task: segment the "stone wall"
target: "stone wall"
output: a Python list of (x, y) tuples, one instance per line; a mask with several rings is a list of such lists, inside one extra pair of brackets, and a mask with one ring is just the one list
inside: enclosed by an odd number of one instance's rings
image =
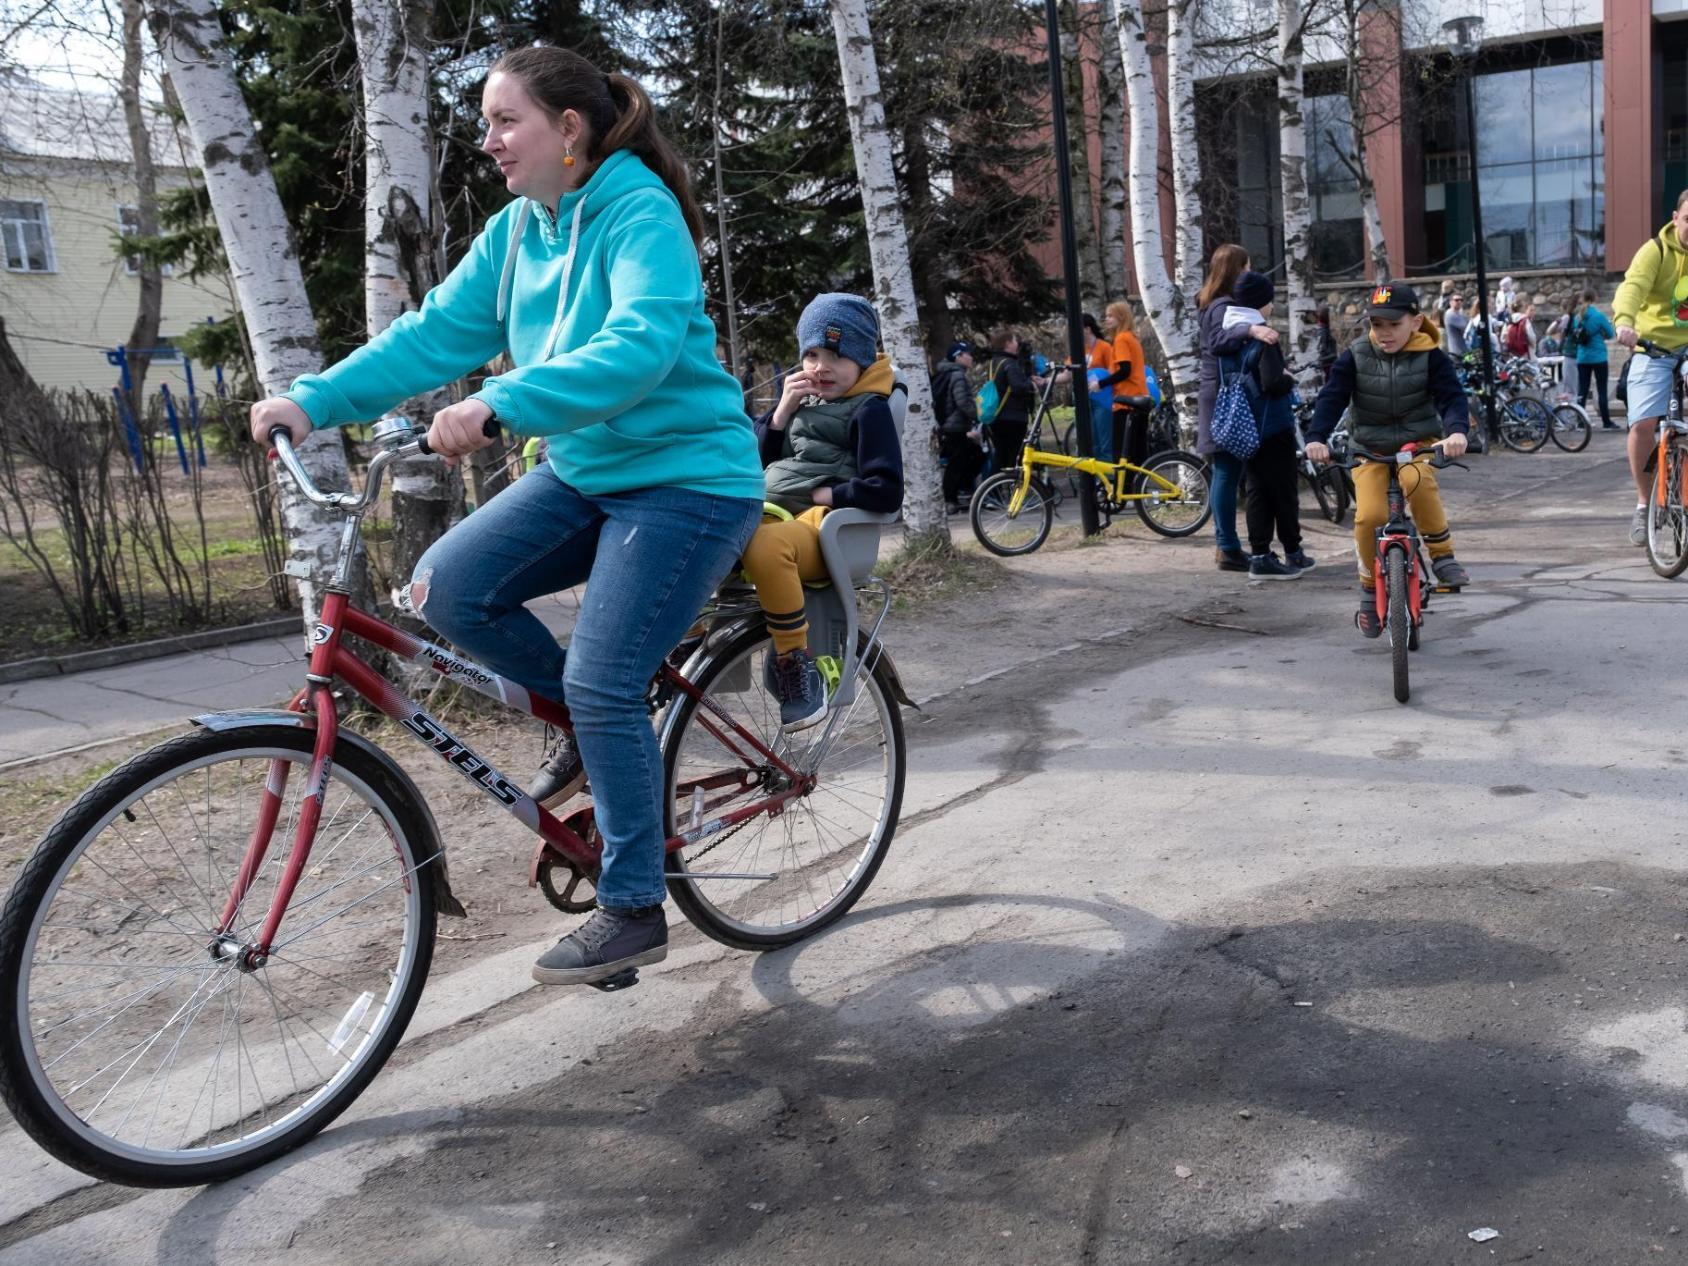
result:
[[(1539, 334), (1553, 321), (1580, 300), (1583, 289), (1592, 289), (1599, 298), (1598, 306), (1610, 314), (1610, 303), (1622, 274), (1595, 270), (1560, 271), (1532, 270), (1507, 273), (1491, 272), (1489, 278), (1491, 304), (1501, 276), (1512, 275), (1520, 294), (1536, 305), (1535, 324)], [(1330, 307), (1334, 331), (1339, 343), (1359, 335), (1364, 304), (1373, 285), (1356, 281), (1318, 287), (1319, 300)], [(1463, 273), (1410, 278), (1427, 310), (1439, 294), (1443, 279), (1453, 280), (1455, 291), (1466, 296), (1466, 310), (1475, 316), (1475, 273)]]

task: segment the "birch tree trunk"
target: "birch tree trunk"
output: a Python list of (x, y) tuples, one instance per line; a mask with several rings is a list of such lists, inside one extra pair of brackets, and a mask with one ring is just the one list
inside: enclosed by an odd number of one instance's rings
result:
[[(165, 0), (151, 8), (149, 19), (196, 149), (253, 356), (260, 390), (271, 395), (285, 390), (297, 376), (321, 369), (320, 347), (291, 229), (283, 210), (264, 149), (258, 141), (252, 115), (240, 91), (212, 0)], [(288, 573), (297, 579), (306, 631), (312, 628), (337, 555), (340, 515), (312, 506), (284, 479), (280, 481), (283, 521), (289, 545)], [(319, 485), (332, 489), (349, 486), (342, 439), (335, 430), (314, 432), (300, 448), (302, 459)]]
[[(406, 311), (412, 310), (439, 279), (434, 275), (435, 239), (432, 224), (432, 157), (428, 102), (427, 40), (432, 16), (432, 0), (354, 0), (352, 14), (363, 88), (366, 173), (365, 226), (365, 288), (367, 333), (372, 339)], [(436, 459), (417, 456), (394, 467), (393, 490), (394, 529), (392, 567), (394, 584), (405, 587), (421, 554), (448, 529), (461, 503), (461, 477)], [(446, 400), (436, 392), (407, 403), (402, 411), (423, 426)]]
[(1186, 295), (1195, 295), (1201, 283), (1204, 240), (1199, 185), (1201, 174), (1198, 139), (1196, 128), (1194, 28), (1194, 0), (1169, 0), (1167, 7), (1167, 84), (1168, 106), (1172, 118), (1186, 124), (1172, 129), (1171, 169), (1177, 214), (1174, 237), (1175, 282)]
[(1077, 0), (1062, 0), (1059, 10), (1061, 21), (1059, 44), (1062, 56), (1070, 170), (1075, 211), (1074, 238), (1080, 274), (1078, 279), (1082, 309), (1100, 318), (1104, 301), (1103, 272), (1094, 211), (1096, 204), (1089, 159), (1090, 128), (1085, 103), (1083, 42), (1081, 38), (1082, 12)]
[(1118, 0), (1101, 0), (1100, 13), (1098, 88), (1099, 170), (1098, 174), (1100, 259), (1106, 301), (1123, 300), (1131, 292), (1130, 275), (1127, 263), (1126, 224), (1126, 138), (1125, 89), (1121, 66), (1113, 51), (1120, 44), (1116, 8)]
[(1277, 0), (1278, 26), (1278, 102), (1280, 121), (1280, 178), (1286, 287), (1285, 305), (1289, 318), (1290, 346), (1296, 355), (1304, 351), (1303, 334), (1315, 324), (1316, 304), (1313, 293), (1314, 279), (1311, 252), (1311, 212), (1307, 178), (1307, 150), (1304, 107), (1303, 50), (1305, 24), (1301, 0)]
[(729, 216), (722, 165), (721, 130), (721, 102), (724, 74), (724, 39), (728, 5), (727, 0), (720, 0), (714, 43), (715, 72), (711, 122), (712, 154), (716, 201), (717, 239), (723, 286), (723, 301), (727, 325), (730, 368), (734, 378), (741, 381), (741, 352), (728, 225)]
[(1169, 276), (1165, 261), (1158, 183), (1158, 106), (1140, 0), (1118, 0), (1118, 20), (1122, 64), (1129, 104), (1130, 126), (1130, 205), (1136, 277), (1146, 314), (1164, 353), (1173, 387), (1185, 417), (1195, 418), (1199, 385), (1199, 359), (1196, 342), (1195, 314), (1184, 291)]
[[(136, 193), (136, 236), (151, 238), (158, 234), (156, 179), (149, 128), (141, 97), (144, 11), (140, 0), (122, 0), (124, 58), (121, 72), (120, 95), (131, 147)], [(161, 268), (143, 254), (139, 260), (137, 314), (127, 342), (127, 359), (131, 383), (129, 403), (132, 415), (140, 416), (151, 352), (158, 342), (163, 293)]]
[(902, 440), (905, 476), (904, 517), (906, 535), (913, 541), (949, 542), (938, 460), (938, 442), (928, 370), (922, 346), (907, 237), (901, 210), (866, 0), (829, 0), (841, 67), (844, 93), (864, 208), (882, 337), (886, 350), (908, 386), (908, 411)]

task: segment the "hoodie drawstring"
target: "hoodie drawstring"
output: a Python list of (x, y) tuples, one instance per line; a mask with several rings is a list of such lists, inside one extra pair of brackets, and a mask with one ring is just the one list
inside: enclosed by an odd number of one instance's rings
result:
[[(583, 197), (577, 204), (571, 220), (570, 236), (561, 279), (555, 316), (540, 359), (544, 361), (551, 359), (566, 313), (569, 289), (585, 203)], [(514, 224), (500, 280), (497, 305), (497, 319), (502, 325), (510, 314), (515, 270), (522, 240), (532, 207), (531, 200), (524, 199)]]

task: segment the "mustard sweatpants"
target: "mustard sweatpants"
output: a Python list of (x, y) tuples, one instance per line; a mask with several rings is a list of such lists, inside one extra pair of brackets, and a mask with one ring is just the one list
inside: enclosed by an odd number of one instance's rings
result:
[[(1367, 461), (1352, 471), (1356, 495), (1354, 532), (1360, 582), (1366, 588), (1372, 588), (1375, 581), (1376, 531), (1388, 521), (1388, 467)], [(1421, 461), (1401, 469), (1400, 478), (1413, 519), (1432, 559), (1442, 558), (1455, 552), (1452, 537), (1434, 471)]]
[(808, 628), (804, 605), (803, 582), (827, 579), (828, 573), (819, 548), (820, 524), (828, 509), (817, 505), (789, 521), (764, 521), (756, 531), (743, 557), (743, 569), (755, 588), (777, 653), (783, 654), (807, 645)]

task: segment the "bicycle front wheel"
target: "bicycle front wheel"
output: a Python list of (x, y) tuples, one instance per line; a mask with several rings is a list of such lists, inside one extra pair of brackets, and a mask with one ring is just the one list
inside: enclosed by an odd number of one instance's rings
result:
[[(432, 960), (437, 842), (420, 806), (385, 765), (358, 745), (339, 743), (325, 788), (317, 839), (267, 960), (255, 964), (241, 952), (256, 939), (293, 846), (293, 827), (310, 792), (313, 732), (280, 724), (187, 734), (141, 754), (88, 790), (49, 831), (23, 869), (0, 918), (0, 1092), (23, 1127), (53, 1156), (96, 1177), (136, 1186), (178, 1186), (228, 1179), (278, 1157), (313, 1136), (353, 1102), (389, 1057), (411, 1017)], [(267, 849), (226, 933), (218, 931), (250, 843), (271, 822)]]
[(1506, 446), (1518, 452), (1535, 452), (1545, 445), (1553, 428), (1552, 416), (1546, 405), (1535, 397), (1521, 396), (1508, 401), (1499, 413), (1500, 437)]
[(969, 510), (971, 525), (978, 540), (988, 551), (1000, 556), (1017, 556), (1033, 552), (1044, 543), (1052, 529), (1054, 517), (1053, 501), (1034, 476), (1018, 511), (1011, 507), (1021, 481), (1020, 469), (1012, 469), (992, 475), (978, 485), (971, 500)]
[(1688, 450), (1674, 442), (1663, 448), (1665, 468), (1662, 476), (1655, 470), (1649, 498), (1646, 545), (1650, 566), (1663, 578), (1674, 578), (1688, 568), (1688, 514), (1684, 508), (1684, 469), (1688, 464)]
[(1409, 645), (1412, 631), (1407, 596), (1406, 555), (1400, 548), (1389, 550), (1386, 560), (1385, 575), (1388, 592), (1387, 617), (1391, 646), (1394, 696), (1398, 703), (1406, 703), (1410, 697), (1409, 668)]
[(890, 673), (882, 658), (858, 673), (857, 697), (821, 724), (795, 735), (781, 735), (778, 703), (765, 682), (773, 650), (765, 627), (749, 628), (708, 659), (694, 679), (702, 700), (684, 694), (664, 731), (665, 831), (671, 838), (778, 794), (791, 780), (742, 739), (747, 731), (800, 774), (815, 778), (812, 791), (788, 801), (780, 813), (765, 812), (667, 854), (670, 893), (681, 910), (704, 934), (738, 949), (775, 949), (811, 935), (841, 918), (866, 891), (890, 847), (900, 812), (906, 765), (903, 727)]
[(1139, 516), (1150, 529), (1161, 535), (1175, 538), (1188, 536), (1199, 530), (1207, 521), (1211, 512), (1208, 466), (1198, 455), (1181, 450), (1168, 450), (1145, 459), (1144, 469), (1173, 486), (1171, 491), (1155, 480), (1142, 477), (1132, 490), (1145, 495), (1134, 502)]
[(1591, 439), (1592, 429), (1589, 418), (1585, 410), (1571, 403), (1560, 403), (1553, 408), (1552, 417), (1551, 437), (1556, 446), (1567, 452), (1579, 452), (1586, 448)]

